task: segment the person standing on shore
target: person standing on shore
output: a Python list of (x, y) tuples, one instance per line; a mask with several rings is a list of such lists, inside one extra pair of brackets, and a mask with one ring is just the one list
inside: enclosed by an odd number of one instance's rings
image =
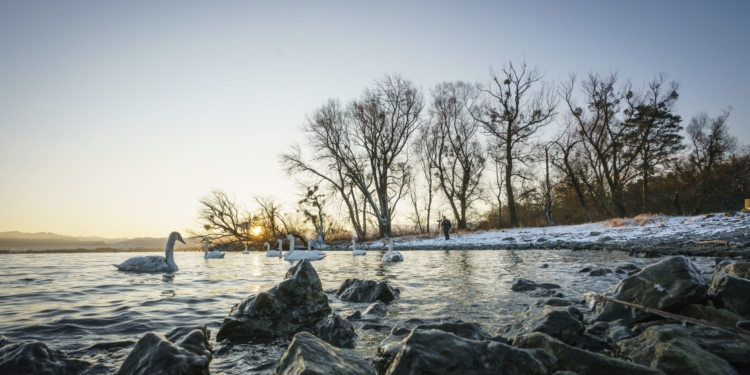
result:
[(452, 225), (450, 221), (444, 216), (440, 224), (441, 228), (442, 227), (445, 237), (446, 240), (449, 240), (449, 232), (451, 228)]

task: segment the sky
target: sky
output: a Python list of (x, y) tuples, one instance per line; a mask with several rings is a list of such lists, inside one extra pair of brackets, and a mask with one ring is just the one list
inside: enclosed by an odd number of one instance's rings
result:
[[(300, 130), (306, 115), (330, 98), (350, 101), (385, 74), (400, 73), (414, 82), (428, 97), (430, 86), (447, 81), (487, 82), (490, 67), (499, 68), (507, 61), (525, 61), (545, 73), (545, 80), (559, 83), (571, 75), (614, 71), (640, 88), (662, 71), (681, 84), (677, 112), (686, 122), (701, 110), (714, 117), (731, 105), (730, 130), (745, 144), (750, 135), (750, 1), (517, 1), (467, 2), (411, 1), (350, 2), (187, 1), (65, 2), (8, 0), (0, 2), (0, 231), (47, 232), (76, 236), (129, 237), (161, 237), (196, 226), (198, 199), (216, 188), (231, 193), (240, 204), (250, 204), (252, 196), (275, 196), (291, 205), (297, 192), (293, 179), (282, 173), (277, 156), (295, 142), (305, 144)], [(544, 130), (553, 133), (555, 123)]]

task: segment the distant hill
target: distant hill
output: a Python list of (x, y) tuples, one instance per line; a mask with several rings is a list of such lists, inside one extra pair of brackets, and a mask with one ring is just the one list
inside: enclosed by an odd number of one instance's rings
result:
[[(32, 233), (27, 233), (15, 231), (8, 232), (0, 232), (0, 250), (53, 250), (76, 249), (87, 249), (106, 248), (129, 249), (143, 248), (164, 249), (168, 238), (152, 238), (148, 237), (131, 239), (123, 238), (110, 239), (101, 237), (76, 237), (60, 235), (53, 233), (46, 232)], [(177, 242), (175, 248), (177, 250), (183, 250), (187, 248), (195, 248), (201, 246), (201, 242), (186, 239), (187, 245)]]

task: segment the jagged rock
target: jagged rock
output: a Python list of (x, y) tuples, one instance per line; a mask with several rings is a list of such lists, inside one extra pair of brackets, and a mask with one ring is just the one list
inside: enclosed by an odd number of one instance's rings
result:
[(719, 273), (714, 277), (709, 291), (709, 295), (716, 305), (732, 312), (745, 318), (750, 318), (750, 284), (750, 280), (734, 276), (724, 273)]
[(538, 288), (547, 289), (559, 289), (560, 287), (559, 285), (548, 283), (537, 283), (533, 281), (522, 278), (514, 280), (511, 286), (511, 290), (519, 292), (526, 291), (534, 290)]
[(315, 333), (317, 337), (334, 346), (344, 348), (354, 348), (355, 341), (357, 336), (354, 327), (350, 321), (342, 318), (335, 314), (321, 320), (315, 327)]
[(744, 321), (740, 321), (736, 323), (736, 327), (747, 331), (750, 331), (750, 320), (746, 320)]
[(720, 309), (710, 306), (706, 306), (697, 304), (693, 304), (682, 309), (678, 314), (685, 316), (702, 320), (708, 322), (728, 327), (734, 327), (737, 322), (742, 320), (742, 317), (729, 311), (724, 309)]
[[(708, 285), (701, 276), (699, 270), (683, 256), (676, 256), (664, 260), (645, 268), (637, 274), (626, 278), (619, 282), (614, 292), (613, 298), (665, 311), (675, 312), (683, 307), (705, 298)], [(619, 319), (624, 319), (634, 322), (640, 321), (651, 315), (639, 311), (634, 317), (630, 310), (612, 302), (604, 302), (592, 313), (591, 322), (602, 321), (613, 321)]]
[(587, 273), (591, 271), (592, 269), (593, 268), (586, 266), (588, 267), (585, 267), (578, 271), (578, 273)]
[(505, 344), (493, 341), (480, 341), (462, 338), (456, 335), (436, 329), (425, 329), (415, 328), (400, 340), (394, 343), (387, 349), (381, 346), (378, 351), (378, 358), (373, 362), (379, 375), (387, 373), (392, 375), (409, 374), (457, 374), (474, 374), (478, 375), (491, 374), (537, 374), (542, 375), (547, 373), (544, 364), (529, 351), (517, 349)]
[(725, 360), (703, 349), (695, 342), (690, 337), (681, 327), (665, 326), (651, 326), (640, 335), (630, 339), (621, 341), (617, 345), (621, 356), (635, 363), (660, 370), (669, 375), (728, 375), (737, 374), (736, 370)]
[(342, 301), (355, 302), (365, 302), (370, 303), (378, 300), (387, 303), (399, 297), (399, 290), (391, 287), (387, 282), (383, 281), (379, 282), (371, 280), (350, 279), (346, 279), (336, 292), (336, 293)]
[(581, 375), (664, 375), (660, 371), (639, 365), (615, 359), (569, 346), (558, 340), (539, 331), (516, 337), (513, 341), (513, 347), (528, 349), (542, 349), (557, 359), (547, 370), (551, 373), (558, 371), (571, 371)]
[(355, 312), (345, 317), (347, 318), (344, 318), (350, 321), (359, 320), (363, 319), (362, 318), (362, 313), (359, 311), (355, 311)]
[(746, 262), (739, 263), (732, 263), (724, 265), (717, 271), (720, 273), (724, 273), (732, 275), (737, 277), (746, 279), (750, 279), (750, 263)]
[[(391, 330), (391, 334), (384, 340), (378, 350), (378, 357), (372, 362), (379, 374), (384, 374), (391, 363), (393, 359), (403, 346), (404, 338), (410, 334), (413, 330), (437, 330), (450, 333), (464, 339), (479, 341), (485, 340), (485, 336), (478, 324), (461, 322), (452, 322), (432, 324), (421, 324), (411, 325), (408, 320), (405, 324), (413, 328), (400, 327), (396, 327)], [(502, 340), (492, 340), (495, 341), (502, 342)], [(411, 319), (416, 323), (416, 319)]]
[(226, 338), (266, 339), (293, 334), (303, 327), (311, 327), (332, 312), (328, 302), (328, 298), (322, 288), (320, 280), (314, 268), (307, 259), (299, 262), (288, 270), (283, 281), (269, 290), (256, 295), (252, 295), (233, 307), (229, 315), (222, 324), (216, 338), (218, 342)]
[(628, 272), (636, 271), (637, 272), (641, 271), (641, 268), (638, 267), (632, 264), (628, 263), (628, 264), (621, 265), (615, 268), (618, 270), (622, 270)]
[(540, 300), (524, 309), (516, 319), (515, 322), (500, 329), (496, 334), (505, 337), (511, 338), (532, 332), (541, 332), (561, 340), (574, 346), (586, 328), (582, 324), (583, 317), (582, 313), (567, 300), (556, 298), (550, 298), (545, 300)]
[(92, 364), (80, 360), (67, 358), (65, 354), (60, 351), (49, 349), (46, 344), (39, 342), (25, 342), (17, 343), (11, 342), (6, 336), (0, 336), (0, 374), (6, 374), (33, 375), (40, 374), (49, 375), (78, 374), (89, 368)]
[(118, 373), (120, 375), (143, 375), (152, 374), (175, 375), (209, 375), (209, 362), (213, 359), (209, 347), (207, 330), (205, 325), (180, 328), (176, 329), (164, 336), (148, 333), (140, 339), (123, 363)]
[(307, 332), (301, 332), (295, 336), (280, 360), (273, 374), (279, 375), (371, 375), (375, 373), (367, 362), (355, 351), (351, 349), (337, 348), (330, 345)]
[(376, 301), (368, 306), (364, 313), (366, 315), (374, 317), (381, 318), (386, 317), (388, 309), (386, 304), (380, 301)]
[(613, 347), (619, 342), (623, 340), (628, 339), (636, 335), (632, 330), (632, 327), (629, 321), (622, 319), (620, 319), (613, 322), (611, 322), (607, 331), (607, 342)]
[(604, 268), (598, 268), (600, 269), (596, 269), (589, 272), (589, 276), (602, 276), (613, 273), (614, 272), (610, 269)]

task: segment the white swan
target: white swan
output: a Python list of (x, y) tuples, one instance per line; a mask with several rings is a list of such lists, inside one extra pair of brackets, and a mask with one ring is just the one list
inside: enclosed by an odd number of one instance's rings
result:
[(166, 244), (165, 253), (165, 257), (159, 256), (140, 256), (129, 259), (118, 265), (112, 264), (121, 271), (146, 272), (174, 272), (179, 270), (174, 260), (174, 251), (175, 241), (179, 241), (185, 243), (179, 232), (172, 232), (169, 236)]
[(389, 250), (383, 257), (383, 261), (384, 263), (391, 262), (399, 262), (404, 261), (404, 259), (401, 253), (396, 251), (393, 251), (393, 243), (392, 239), (388, 238), (389, 243), (388, 244)]
[(323, 251), (317, 250), (312, 250), (311, 247), (311, 242), (313, 241), (308, 241), (307, 243), (308, 247), (307, 252), (310, 253), (321, 255), (325, 256), (326, 255)]
[(206, 237), (203, 240), (205, 241), (204, 254), (204, 258), (209, 259), (219, 259), (224, 258), (224, 254), (217, 250), (214, 250), (209, 252), (209, 243), (210, 239)]
[(270, 248), (270, 244), (267, 242), (264, 243), (266, 247), (266, 256), (269, 257), (281, 257), (282, 252), (283, 250), (281, 246), (282, 246), (282, 241), (278, 239), (279, 245), (279, 250), (273, 250)]
[(356, 247), (356, 241), (353, 237), (352, 242), (352, 253), (354, 256), (361, 255), (366, 255), (366, 251), (364, 250), (357, 250)]
[(244, 254), (249, 254), (249, 251), (247, 245), (245, 245), (245, 248), (243, 252), (241, 253)]
[(292, 235), (288, 235), (287, 237), (290, 243), (290, 251), (283, 255), (283, 259), (288, 261), (309, 260), (318, 260), (322, 259), (326, 256), (324, 255), (317, 254), (313, 253), (309, 253), (304, 251), (294, 251), (294, 238)]

